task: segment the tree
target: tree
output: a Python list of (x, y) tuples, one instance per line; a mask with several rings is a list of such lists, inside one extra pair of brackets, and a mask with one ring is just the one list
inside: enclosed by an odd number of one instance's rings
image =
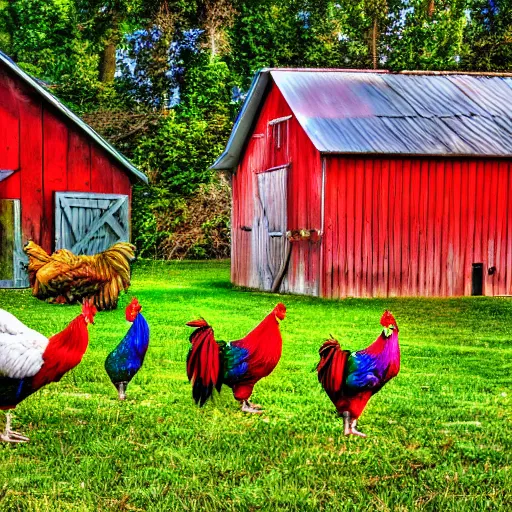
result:
[(385, 19), (386, 21), (388, 10), (388, 5), (387, 0), (363, 0), (363, 9), (366, 16), (371, 20), (370, 38), (370, 44), (372, 59), (373, 69), (377, 69), (378, 65), (378, 43), (380, 26)]
[(210, 52), (210, 57), (212, 61), (221, 56), (229, 52), (229, 41), (226, 29), (233, 25), (235, 16), (237, 13), (230, 0), (205, 0), (202, 6), (201, 20), (207, 39)]
[(465, 69), (472, 69), (486, 71), (512, 71), (512, 4), (507, 0), (474, 0), (471, 9), (468, 13), (468, 21), (464, 36), (468, 50), (462, 63)]
[(409, 69), (442, 70), (460, 69), (468, 50), (464, 35), (467, 25), (467, 19), (466, 0), (446, 0), (432, 12), (429, 7), (429, 3), (424, 0), (411, 0), (405, 9), (401, 3), (397, 3), (390, 9), (389, 18), (389, 25), (384, 40), (387, 51), (387, 67), (394, 70)]

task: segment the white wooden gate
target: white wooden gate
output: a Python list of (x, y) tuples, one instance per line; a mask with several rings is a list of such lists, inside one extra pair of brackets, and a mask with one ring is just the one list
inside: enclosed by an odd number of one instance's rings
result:
[(108, 249), (112, 244), (122, 241), (129, 241), (129, 203), (127, 195), (89, 193), (57, 192), (55, 196), (56, 213), (55, 220), (55, 249), (65, 248), (76, 254), (86, 254), (91, 255)]
[(3, 199), (0, 202), (0, 288), (21, 288), (28, 287), (29, 283), (25, 265), (27, 262), (27, 258), (23, 251), (22, 245), (21, 224), (21, 209), (19, 200)]
[(276, 279), (285, 263), (286, 255), (289, 242), (286, 236), (287, 224), (287, 166), (270, 171), (257, 174), (257, 181), (258, 197), (255, 205), (254, 242), (256, 265), (259, 281), (259, 288), (269, 291), (273, 288)]

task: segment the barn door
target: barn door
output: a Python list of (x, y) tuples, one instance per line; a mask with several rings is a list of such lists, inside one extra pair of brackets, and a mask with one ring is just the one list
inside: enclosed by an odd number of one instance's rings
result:
[(287, 222), (287, 166), (271, 171), (257, 174), (257, 181), (258, 195), (256, 203), (256, 237), (255, 241), (256, 249), (256, 264), (259, 280), (259, 287), (270, 292), (285, 263), (286, 255), (289, 241), (286, 236)]
[(83, 193), (57, 192), (55, 196), (56, 209), (55, 226), (55, 249), (65, 248), (76, 254), (85, 254), (92, 255), (107, 249), (116, 242), (129, 240), (129, 229), (128, 196), (124, 195)]
[(28, 286), (28, 277), (25, 268), (26, 258), (22, 249), (20, 200), (0, 199), (0, 288), (22, 288)]

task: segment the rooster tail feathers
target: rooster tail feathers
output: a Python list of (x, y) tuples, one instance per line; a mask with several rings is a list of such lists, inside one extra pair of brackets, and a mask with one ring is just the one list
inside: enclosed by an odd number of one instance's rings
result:
[(319, 351), (320, 356), (320, 360), (317, 366), (318, 378), (320, 383), (331, 399), (341, 392), (347, 359), (350, 353), (348, 350), (342, 350), (337, 340), (333, 339), (328, 339), (321, 347)]
[(107, 270), (110, 267), (117, 273), (120, 278), (118, 284), (119, 288), (126, 289), (130, 283), (131, 271), (130, 264), (135, 258), (135, 246), (126, 242), (120, 242), (113, 245), (108, 249), (97, 255), (99, 265), (104, 266)]
[(192, 385), (192, 393), (195, 402), (201, 407), (211, 398), (214, 388), (220, 391), (222, 384), (221, 351), (219, 346), (215, 340), (213, 329), (202, 319), (187, 323), (187, 325), (196, 328), (190, 337), (191, 347), (187, 359), (187, 376)]
[(135, 246), (126, 242), (120, 242), (115, 244), (108, 249), (96, 255), (96, 267), (101, 276), (105, 281), (98, 293), (96, 297), (97, 306), (101, 309), (114, 309), (117, 305), (119, 294), (130, 286), (131, 270), (130, 264), (135, 258)]

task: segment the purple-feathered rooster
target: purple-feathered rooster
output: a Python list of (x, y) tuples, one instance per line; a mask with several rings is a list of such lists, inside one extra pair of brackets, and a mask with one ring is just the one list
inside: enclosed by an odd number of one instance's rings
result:
[(344, 419), (344, 435), (367, 436), (356, 429), (357, 421), (371, 396), (380, 390), (385, 384), (399, 373), (400, 365), (400, 350), (398, 340), (398, 327), (395, 319), (389, 311), (385, 311), (380, 322), (383, 327), (381, 335), (366, 349), (352, 353), (347, 350), (341, 350), (339, 343), (335, 339), (327, 340), (320, 349), (320, 361), (317, 367), (318, 377), (320, 382), (339, 413)]

